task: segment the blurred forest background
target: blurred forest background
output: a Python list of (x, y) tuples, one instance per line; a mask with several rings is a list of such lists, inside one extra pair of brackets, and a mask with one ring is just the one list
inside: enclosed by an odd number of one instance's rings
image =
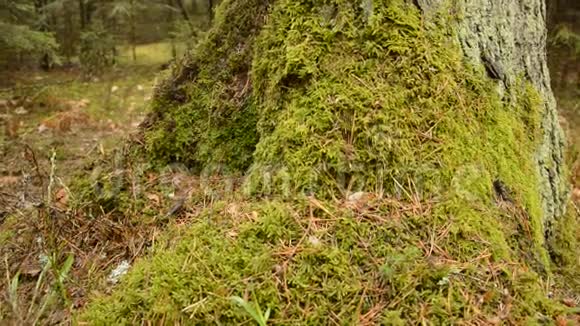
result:
[(547, 20), (548, 30), (548, 56), (552, 82), (552, 87), (558, 102), (558, 109), (561, 116), (562, 125), (567, 133), (569, 141), (569, 159), (572, 166), (572, 182), (574, 187), (573, 196), (575, 201), (580, 201), (580, 164), (578, 158), (578, 149), (580, 145), (580, 2), (573, 0), (547, 0), (548, 14)]
[(177, 56), (181, 45), (190, 45), (210, 26), (214, 8), (217, 4), (217, 0), (15, 0), (1, 0), (0, 5), (0, 64), (3, 69), (17, 68), (21, 69), (32, 68), (52, 69), (78, 67), (89, 73), (102, 73), (105, 68), (128, 62), (137, 63), (153, 53), (139, 53), (139, 46), (161, 42), (166, 43), (172, 56)]
[[(120, 138), (136, 128), (143, 117), (156, 80), (177, 59), (194, 46), (210, 26), (218, 0), (0, 0), (0, 132), (0, 191), (16, 196), (23, 175), (28, 175), (31, 167), (21, 164), (24, 147), (38, 155), (38, 165), (46, 165), (52, 156), (64, 166), (71, 167), (81, 164), (82, 159), (94, 151), (104, 153), (118, 143)], [(10, 205), (0, 200), (0, 216)]]

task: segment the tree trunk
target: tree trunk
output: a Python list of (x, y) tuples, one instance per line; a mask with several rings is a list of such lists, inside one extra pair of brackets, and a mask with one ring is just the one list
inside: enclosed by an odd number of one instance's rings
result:
[(194, 27), (189, 15), (189, 14), (182, 0), (175, 0), (175, 2), (184, 20), (187, 24), (190, 30), (190, 34), (194, 35), (193, 34), (194, 32)]
[(80, 27), (81, 31), (84, 31), (86, 28), (88, 24), (86, 20), (86, 15), (87, 7), (85, 1), (86, 0), (78, 0), (79, 11), (79, 15)]
[(207, 3), (208, 9), (208, 18), (211, 26), (211, 24), (212, 20), (213, 22), (214, 0), (208, 0), (208, 5)]
[[(44, 32), (49, 32), (49, 18), (46, 9), (48, 2), (43, 0), (36, 0), (34, 3), (37, 17), (40, 19), (39, 23), (38, 30)], [(41, 68), (46, 71), (50, 70), (51, 66), (51, 59), (49, 53), (45, 53), (41, 55), (40, 66)]]
[(133, 63), (136, 63), (137, 61), (136, 46), (137, 48), (136, 31), (136, 16), (137, 14), (136, 9), (135, 0), (131, 0), (130, 3), (130, 9), (131, 11), (129, 16), (130, 24), (130, 37), (132, 56)]
[(81, 31), (85, 31), (90, 25), (92, 20), (92, 16), (96, 9), (96, 7), (92, 0), (78, 0), (79, 8), (79, 16)]
[[(489, 77), (498, 79), (498, 94), (505, 97), (514, 90), (521, 79), (531, 82), (543, 100), (542, 117), (542, 136), (534, 154), (540, 184), (539, 189), (542, 198), (544, 233), (548, 236), (550, 232), (550, 227), (553, 221), (564, 214), (568, 195), (568, 189), (563, 158), (564, 136), (559, 125), (555, 99), (551, 90), (546, 51), (546, 6), (543, 0), (520, 2), (497, 0), (471, 0), (457, 5), (452, 11), (465, 16), (454, 28), (463, 53), (469, 64), (485, 66), (489, 73), (490, 66), (498, 70), (499, 75)], [(172, 78), (171, 93), (194, 76), (185, 76), (198, 68), (195, 58)], [(438, 0), (416, 0), (414, 4), (423, 11), (425, 18), (433, 15), (441, 10)], [(373, 4), (369, 1), (362, 1), (362, 7), (367, 3)], [(178, 91), (171, 96), (180, 96)], [(157, 95), (164, 96), (163, 90)]]
[(63, 51), (66, 58), (66, 63), (68, 66), (71, 62), (72, 57), (75, 53), (75, 38), (76, 36), (75, 25), (76, 27), (74, 17), (76, 17), (76, 13), (72, 7), (67, 6), (64, 13), (64, 20)]
[[(541, 323), (559, 318), (557, 310), (547, 308), (559, 300), (548, 295), (568, 285), (561, 281), (548, 290), (542, 279), (578, 279), (578, 223), (565, 209), (568, 195), (563, 156), (564, 145), (546, 63), (546, 9), (544, 1), (472, 0), (463, 1), (423, 0), (358, 1), (224, 0), (211, 30), (193, 53), (156, 89), (153, 110), (141, 127), (149, 160), (159, 163), (181, 163), (203, 175), (244, 176), (239, 195), (253, 204), (226, 202), (195, 221), (176, 248), (163, 251), (128, 275), (129, 281), (110, 301), (104, 299), (89, 309), (86, 319), (106, 324), (139, 319), (178, 323), (191, 317), (198, 323), (240, 324), (248, 319), (243, 310), (231, 306), (231, 295), (248, 307), (267, 307), (278, 324), (371, 324), (392, 323), (456, 324)], [(163, 302), (163, 317), (154, 314), (156, 302)], [(190, 302), (198, 302), (201, 308), (189, 316)], [(195, 284), (184, 291), (181, 284)], [(569, 274), (552, 277), (565, 269)]]
[[(517, 80), (522, 76), (531, 82), (540, 94), (544, 103), (542, 113), (542, 131), (543, 135), (535, 154), (540, 181), (540, 189), (543, 206), (543, 227), (546, 238), (552, 236), (552, 226), (555, 220), (564, 215), (569, 197), (569, 182), (566, 178), (563, 155), (565, 138), (560, 126), (556, 103), (551, 87), (546, 48), (547, 32), (546, 23), (547, 13), (545, 0), (534, 0), (522, 2), (502, 0), (469, 0), (460, 5), (466, 17), (460, 24), (458, 30), (459, 38), (464, 54), (469, 61), (476, 64), (484, 64), (487, 57), (503, 71), (501, 83), (501, 90), (513, 88)], [(437, 10), (439, 0), (418, 0), (419, 6), (426, 12)]]

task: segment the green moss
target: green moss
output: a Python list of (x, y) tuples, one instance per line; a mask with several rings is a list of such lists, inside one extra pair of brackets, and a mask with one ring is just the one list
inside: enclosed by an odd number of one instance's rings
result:
[[(80, 318), (95, 324), (130, 324), (139, 320), (160, 321), (167, 323), (211, 323), (234, 324), (248, 321), (249, 317), (229, 300), (230, 296), (250, 297), (262, 306), (273, 309), (273, 322), (277, 324), (311, 323), (326, 324), (334, 320), (353, 325), (363, 320), (388, 320), (395, 309), (402, 320), (429, 320), (434, 323), (448, 323), (491, 320), (500, 314), (501, 308), (509, 300), (511, 321), (522, 321), (537, 313), (551, 315), (559, 311), (556, 305), (548, 300), (543, 290), (541, 280), (513, 255), (506, 258), (490, 258), (485, 255), (489, 238), (471, 238), (461, 230), (450, 230), (447, 236), (441, 234), (447, 223), (436, 223), (430, 219), (431, 214), (401, 213), (399, 204), (387, 201), (374, 202), (373, 211), (359, 211), (348, 208), (339, 208), (332, 202), (316, 203), (328, 212), (304, 203), (292, 205), (277, 201), (265, 201), (240, 206), (218, 205), (203, 214), (167, 248), (158, 248), (151, 259), (139, 261), (113, 295), (99, 297)], [(469, 244), (474, 255), (457, 255), (453, 248)], [(489, 223), (490, 232), (502, 233), (498, 223)], [(379, 223), (372, 217), (378, 215), (384, 219)]]
[(571, 204), (568, 211), (568, 214), (558, 221), (554, 227), (554, 235), (549, 244), (550, 254), (558, 271), (557, 287), (568, 296), (578, 295), (580, 292), (580, 270), (578, 267), (580, 264), (580, 228), (577, 226), (580, 225), (580, 216), (575, 205)]
[(0, 245), (4, 246), (5, 245), (13, 239), (15, 235), (15, 225), (17, 225), (18, 220), (17, 216), (13, 215), (10, 215), (3, 217), (2, 223), (0, 226)]
[(159, 92), (154, 107), (155, 124), (146, 133), (147, 150), (152, 158), (162, 164), (173, 162), (180, 162), (199, 169), (210, 166), (215, 169), (220, 168), (228, 172), (245, 170), (251, 162), (252, 153), (257, 142), (255, 100), (252, 95), (252, 83), (248, 75), (254, 50), (253, 37), (262, 24), (267, 6), (263, 1), (252, 0), (250, 1), (227, 1), (217, 14), (216, 24), (191, 57), (176, 69), (177, 73), (169, 79)]
[[(538, 93), (522, 78), (500, 96), (496, 83), (485, 76), (484, 69), (466, 65), (453, 34), (454, 18), (444, 11), (424, 21), (418, 9), (396, 0), (375, 0), (370, 10), (364, 1), (328, 0), (323, 2), (280, 0), (271, 6), (265, 26), (252, 31), (241, 27), (247, 13), (259, 3), (249, 0), (222, 3), (217, 25), (195, 54), (196, 73), (181, 86), (187, 88), (188, 103), (156, 108), (159, 121), (147, 134), (150, 153), (163, 160), (180, 160), (200, 169), (218, 163), (235, 170), (249, 168), (246, 186), (248, 195), (280, 196), (284, 201), (251, 198), (250, 203), (223, 203), (200, 215), (172, 247), (157, 250), (150, 258), (140, 261), (112, 296), (99, 296), (80, 318), (98, 324), (130, 324), (141, 320), (185, 324), (237, 324), (250, 320), (246, 313), (231, 303), (229, 296), (242, 296), (272, 310), (272, 324), (356, 324), (368, 322), (401, 324), (405, 321), (444, 324), (545, 322), (565, 311), (556, 301), (548, 298), (546, 278), (559, 269), (545, 248), (551, 246), (571, 266), (577, 266), (570, 253), (577, 246), (566, 233), (556, 244), (545, 244), (538, 169), (534, 158), (541, 134), (542, 101)], [(240, 103), (228, 92), (239, 75), (250, 76), (251, 90)], [(341, 199), (358, 190), (373, 194), (363, 203)], [(241, 57), (231, 49), (243, 46)], [(215, 36), (225, 33), (218, 43)]]
[[(374, 6), (375, 12), (367, 23), (361, 16), (359, 8), (350, 1), (336, 1), (336, 14), (331, 23), (325, 24), (315, 5), (298, 2), (279, 5), (270, 18), (273, 23), (265, 29), (258, 40), (260, 56), (255, 57), (253, 74), (260, 103), (260, 137), (252, 169), (255, 174), (262, 175), (264, 170), (278, 169), (287, 172), (297, 190), (313, 190), (319, 194), (342, 192), (351, 181), (359, 188), (369, 189), (381, 185), (389, 193), (397, 189), (394, 179), (404, 182), (409, 178), (423, 181), (419, 186), (426, 193), (436, 192), (446, 185), (458, 168), (480, 157), (487, 161), (486, 153), (494, 155), (485, 169), (494, 169), (492, 178), (498, 172), (510, 173), (517, 155), (529, 156), (535, 147), (525, 137), (536, 135), (521, 129), (523, 121), (511, 113), (523, 107), (524, 103), (504, 103), (495, 92), (495, 84), (485, 79), (483, 72), (470, 70), (464, 66), (460, 52), (444, 26), (422, 27), (418, 10), (393, 1)], [(524, 146), (516, 146), (517, 153), (510, 146), (521, 139)], [(509, 153), (495, 151), (497, 145), (504, 146)], [(337, 180), (341, 177), (346, 180), (337, 189)], [(377, 171), (383, 172), (382, 180), (378, 180)], [(299, 13), (301, 18), (297, 23), (293, 17)]]

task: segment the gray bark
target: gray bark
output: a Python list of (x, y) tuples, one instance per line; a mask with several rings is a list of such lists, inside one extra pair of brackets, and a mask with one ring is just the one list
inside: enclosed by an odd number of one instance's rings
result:
[[(536, 153), (537, 168), (540, 178), (544, 212), (544, 233), (549, 239), (553, 221), (564, 214), (569, 194), (565, 172), (563, 155), (565, 146), (565, 137), (559, 123), (556, 101), (550, 85), (550, 77), (547, 64), (546, 41), (547, 37), (546, 4), (544, 0), (528, 0), (524, 1), (504, 0), (465, 0), (457, 2), (457, 10), (463, 17), (458, 30), (459, 40), (465, 55), (472, 63), (485, 65), (492, 78), (496, 78), (502, 89), (509, 89), (519, 76), (524, 76), (534, 85), (544, 99), (543, 126), (543, 139)], [(435, 9), (444, 0), (416, 0), (415, 4), (427, 14)]]

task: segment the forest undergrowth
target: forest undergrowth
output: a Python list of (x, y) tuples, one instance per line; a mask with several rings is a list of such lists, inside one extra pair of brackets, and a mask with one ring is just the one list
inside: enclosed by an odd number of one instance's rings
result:
[[(539, 233), (539, 206), (531, 164), (520, 159), (531, 152), (538, 132), (538, 94), (523, 81), (514, 93), (527, 100), (504, 101), (494, 95), (494, 84), (485, 79), (483, 71), (463, 66), (446, 34), (425, 28), (417, 12), (386, 5), (374, 21), (368, 21), (344, 1), (335, 1), (343, 14), (336, 17), (323, 5), (313, 10), (291, 1), (281, 1), (269, 20), (254, 19), (248, 28), (244, 19), (265, 9), (258, 0), (244, 2), (248, 7), (224, 7), (217, 17), (216, 27), (183, 66), (162, 83), (149, 105), (156, 65), (125, 70), (87, 82), (67, 82), (68, 75), (24, 76), (17, 102), (6, 102), (4, 157), (0, 194), (4, 208), (0, 230), (0, 274), (6, 276), (0, 287), (4, 294), (0, 316), (14, 324), (75, 322), (91, 324), (184, 323), (331, 324), (404, 324), (410, 320), (422, 323), (515, 324), (526, 322), (573, 324), (579, 321), (579, 285), (574, 269), (576, 229), (572, 228), (547, 245)], [(557, 230), (564, 230), (579, 219), (573, 203)], [(63, 80), (63, 85), (27, 89), (45, 78)], [(481, 165), (463, 164), (478, 156), (489, 156)], [(344, 31), (338, 43), (326, 44), (339, 30)], [(292, 15), (303, 17), (302, 25), (290, 25)], [(256, 36), (256, 31), (269, 22), (268, 30)], [(264, 170), (286, 162), (286, 169)], [(285, 179), (299, 180), (289, 190)], [(154, 112), (139, 126), (146, 110)], [(494, 128), (497, 123), (507, 127), (502, 133)], [(371, 136), (378, 133), (389, 136), (381, 139)], [(320, 163), (320, 170), (305, 168)], [(289, 29), (294, 37), (282, 38)], [(241, 178), (249, 167), (249, 178)], [(388, 169), (376, 169), (385, 162)]]
[(127, 62), (99, 76), (87, 77), (77, 68), (59, 69), (48, 72), (23, 70), (6, 72), (0, 84), (0, 118), (2, 129), (0, 137), (2, 163), (0, 169), (0, 269), (2, 274), (0, 319), (18, 325), (38, 323), (60, 323), (70, 319), (70, 311), (83, 305), (87, 293), (96, 282), (95, 277), (120, 261), (131, 241), (138, 247), (144, 232), (135, 230), (121, 221), (102, 219), (98, 223), (82, 213), (82, 205), (72, 209), (76, 196), (69, 188), (70, 183), (84, 168), (87, 160), (106, 156), (126, 140), (142, 121), (161, 67), (170, 59), (164, 43), (137, 48), (141, 60), (137, 65)]

